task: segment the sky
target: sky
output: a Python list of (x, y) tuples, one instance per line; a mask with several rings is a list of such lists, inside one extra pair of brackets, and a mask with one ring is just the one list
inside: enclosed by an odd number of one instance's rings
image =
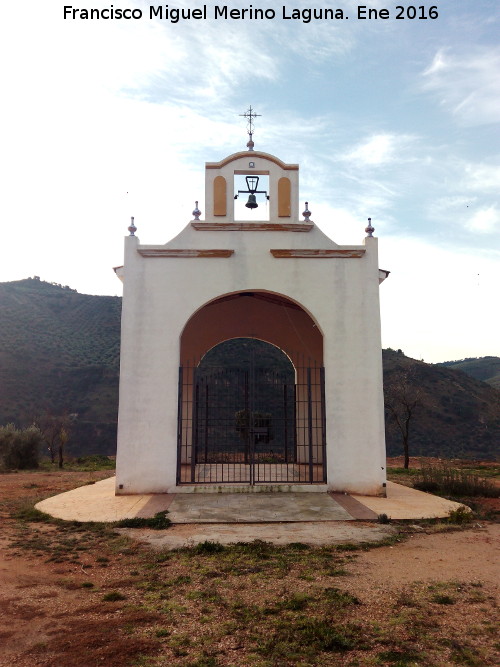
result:
[[(90, 294), (120, 295), (122, 286), (111, 268), (123, 264), (123, 237), (133, 215), (141, 243), (165, 244), (192, 220), (195, 199), (204, 209), (204, 164), (247, 148), (246, 121), (240, 117), (250, 106), (261, 116), (255, 121), (255, 148), (300, 166), (300, 201), (308, 201), (314, 222), (338, 244), (361, 244), (369, 216), (379, 239), (380, 267), (392, 272), (380, 288), (383, 346), (402, 350), (407, 356), (432, 362), (500, 354), (499, 280), (500, 276), (500, 3), (496, 0), (432, 0), (433, 4), (413, 6), (374, 0), (367, 6), (380, 12), (378, 18), (358, 19), (358, 3), (350, 0), (306, 2), (301, 0), (206, 3), (207, 18), (173, 21), (149, 17), (150, 2), (123, 0), (114, 3), (94, 1), (65, 6), (77, 9), (133, 9), (138, 19), (83, 19), (81, 10), (64, 18), (65, 0), (11, 2), (3, 4), (0, 37), (2, 65), (1, 214), (0, 283), (35, 276)], [(275, 18), (214, 19), (215, 9), (274, 9)], [(346, 19), (307, 19), (307, 9), (341, 9)], [(203, 2), (180, 0), (168, 8), (201, 9)], [(298, 19), (285, 18), (296, 10), (303, 12)]]

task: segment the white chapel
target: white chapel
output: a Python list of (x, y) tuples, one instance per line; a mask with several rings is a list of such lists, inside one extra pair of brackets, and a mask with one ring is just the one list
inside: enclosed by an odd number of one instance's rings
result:
[(361, 244), (337, 245), (312, 221), (308, 205), (299, 206), (299, 166), (254, 149), (252, 111), (245, 113), (249, 123), (249, 140), (245, 150), (205, 164), (205, 201), (202, 214), (196, 201), (193, 218), (176, 237), (161, 245), (141, 245), (133, 219), (125, 243), (124, 265), (115, 270), (123, 284), (116, 494), (212, 492), (329, 491), (385, 496), (386, 476), (379, 286), (389, 273), (378, 268), (378, 242), (369, 219)]

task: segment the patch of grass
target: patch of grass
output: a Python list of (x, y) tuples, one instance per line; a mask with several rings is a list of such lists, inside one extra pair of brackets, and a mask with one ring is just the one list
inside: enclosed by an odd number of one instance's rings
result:
[[(72, 472), (94, 472), (102, 470), (106, 470), (113, 471), (117, 465), (115, 460), (103, 455), (90, 455), (76, 458), (66, 457), (64, 464), (64, 470)], [(53, 463), (48, 459), (42, 459), (40, 462), (40, 471), (52, 471), (56, 469), (58, 463)]]
[(83, 582), (81, 585), (82, 588), (87, 588), (89, 589), (94, 588), (94, 583), (85, 581), (87, 582)]
[(170, 527), (172, 522), (166, 515), (169, 511), (162, 511), (155, 514), (154, 517), (148, 518), (141, 518), (137, 517), (131, 518), (126, 518), (116, 522), (115, 526), (121, 528), (150, 528), (154, 530), (162, 530)]
[(419, 474), (418, 470), (413, 468), (395, 467), (387, 467), (387, 475), (415, 476)]
[(251, 542), (238, 542), (236, 545), (236, 550), (240, 553), (245, 554), (265, 560), (269, 559), (273, 551), (275, 551), (274, 546), (270, 543), (257, 539)]
[(356, 597), (347, 592), (334, 587), (330, 587), (323, 590), (323, 595), (326, 599), (330, 605), (332, 605), (336, 608), (341, 608), (346, 607), (352, 605), (357, 605), (361, 604), (360, 600)]
[(477, 496), (486, 497), (500, 497), (500, 489), (488, 479), (481, 477), (477, 474), (466, 469), (454, 467), (446, 462), (439, 465), (423, 465), (420, 471), (419, 477), (414, 483), (414, 488), (424, 491), (454, 497), (473, 497)]
[(21, 508), (14, 514), (14, 518), (23, 521), (32, 523), (37, 522), (52, 522), (54, 521), (53, 517), (46, 513), (42, 512), (34, 507), (30, 504), (25, 506)]
[(340, 552), (357, 551), (361, 549), (361, 545), (359, 544), (347, 543), (344, 544), (336, 545), (335, 550)]
[(218, 554), (224, 552), (226, 548), (225, 546), (217, 542), (207, 540), (198, 544), (192, 548), (192, 552), (196, 554)]
[(155, 636), (159, 638), (170, 636), (171, 632), (172, 631), (165, 629), (167, 628), (160, 628), (155, 632)]
[(173, 652), (176, 657), (183, 657), (188, 655), (186, 648), (191, 647), (193, 644), (192, 639), (186, 634), (178, 634), (171, 637), (168, 643)]
[(305, 593), (294, 593), (288, 598), (282, 601), (279, 605), (279, 608), (293, 611), (297, 611), (305, 609), (309, 603), (313, 598)]
[(215, 589), (209, 589), (205, 590), (199, 590), (191, 591), (186, 594), (186, 599), (199, 600), (204, 602), (208, 602), (216, 604), (218, 603), (222, 603), (223, 599), (219, 592)]
[(322, 652), (341, 652), (351, 650), (359, 645), (358, 628), (354, 626), (336, 625), (328, 620), (315, 618), (302, 618), (295, 620), (277, 618), (273, 627), (269, 628), (270, 634), (258, 647), (258, 651), (267, 657), (273, 660), (272, 664), (292, 664), (302, 658), (316, 656)]
[(376, 658), (384, 664), (392, 665), (390, 667), (408, 667), (416, 665), (425, 664), (425, 657), (426, 656), (411, 648), (406, 649), (395, 649), (379, 652)]
[(398, 596), (396, 602), (396, 608), (403, 607), (412, 607), (417, 608), (421, 606), (420, 602), (415, 598), (414, 594), (407, 591), (402, 591)]
[(186, 663), (186, 667), (216, 667), (220, 664), (215, 657), (211, 656), (203, 656), (193, 662)]
[(455, 604), (456, 600), (451, 596), (447, 594), (434, 594), (436, 595), (432, 596), (431, 601), (437, 604), (446, 605), (451, 605)]
[(298, 542), (294, 542), (289, 544), (288, 547), (290, 550), (301, 551), (306, 551), (311, 549), (310, 545)]
[(126, 599), (125, 595), (117, 591), (112, 591), (110, 592), (105, 594), (102, 598), (103, 601), (107, 602), (122, 601)]
[(461, 644), (455, 640), (451, 642), (452, 650), (450, 657), (452, 662), (456, 664), (468, 667), (481, 667), (485, 664), (484, 657), (480, 651), (465, 644)]

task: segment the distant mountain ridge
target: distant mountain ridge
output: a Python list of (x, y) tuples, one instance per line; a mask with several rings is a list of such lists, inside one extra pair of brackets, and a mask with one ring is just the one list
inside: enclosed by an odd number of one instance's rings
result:
[[(116, 451), (121, 297), (83, 295), (67, 287), (33, 278), (0, 284), (0, 424), (13, 422), (20, 426), (27, 425), (37, 416), (44, 413), (76, 415), (67, 452), (75, 455), (98, 453), (113, 455)], [(389, 382), (395, 371), (414, 365), (421, 390), (421, 404), (415, 413), (410, 447), (412, 455), (420, 455), (492, 459), (500, 441), (500, 390), (470, 375), (481, 372), (489, 382), (496, 377), (496, 357), (432, 365), (410, 359), (400, 352), (385, 349), (383, 355), (385, 381)], [(389, 425), (387, 431), (388, 455), (399, 455), (401, 451), (399, 434)]]
[(462, 360), (442, 362), (439, 365), (454, 369), (463, 371), (476, 379), (481, 380), (490, 384), (500, 390), (500, 357), (491, 356), (476, 358), (467, 358)]

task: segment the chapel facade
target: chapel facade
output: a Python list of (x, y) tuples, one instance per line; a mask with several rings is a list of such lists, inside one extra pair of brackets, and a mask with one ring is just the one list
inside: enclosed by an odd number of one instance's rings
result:
[(286, 163), (273, 155), (253, 149), (252, 132), (246, 150), (205, 165), (205, 195), (204, 218), (196, 203), (193, 218), (177, 236), (163, 245), (141, 245), (133, 219), (125, 243), (124, 265), (115, 271), (124, 283), (122, 315), (116, 494), (127, 494), (208, 491), (332, 491), (385, 496), (385, 441), (380, 324), (379, 285), (389, 272), (379, 270), (377, 243), (369, 220), (365, 237), (359, 245), (337, 245), (312, 221), (307, 202), (301, 215), (299, 204), (299, 165)]

